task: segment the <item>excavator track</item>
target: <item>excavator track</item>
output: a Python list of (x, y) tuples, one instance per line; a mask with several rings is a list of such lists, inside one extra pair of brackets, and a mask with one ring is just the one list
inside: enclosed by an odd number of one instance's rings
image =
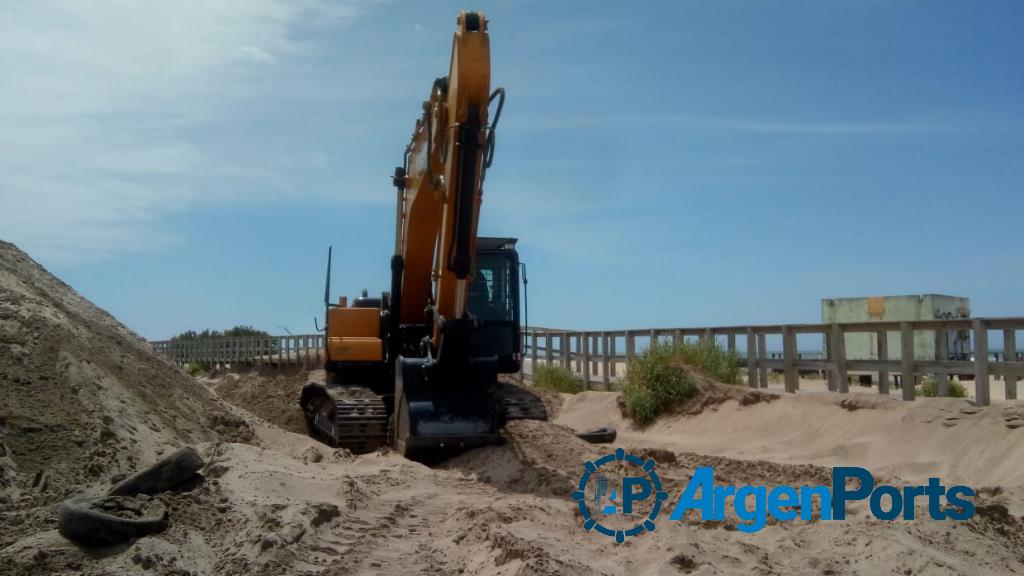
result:
[(304, 387), (300, 401), (310, 434), (333, 446), (347, 449), (355, 453), (368, 453), (388, 444), (388, 415), (387, 408), (382, 398), (367, 387), (360, 386), (326, 385), (313, 382)]
[(547, 407), (540, 397), (524, 387), (508, 382), (499, 381), (495, 390), (498, 402), (505, 421), (526, 419), (547, 421), (549, 417)]

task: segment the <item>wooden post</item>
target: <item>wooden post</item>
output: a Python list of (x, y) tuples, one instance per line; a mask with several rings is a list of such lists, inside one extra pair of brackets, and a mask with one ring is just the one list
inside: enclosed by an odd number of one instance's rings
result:
[[(1004, 362), (1016, 362), (1016, 336), (1015, 329), (1004, 329)], [(1018, 374), (1015, 372), (1004, 372), (1005, 390), (1005, 395), (1007, 400), (1012, 400), (1017, 399), (1017, 386)]]
[(583, 342), (583, 338), (582, 333), (578, 333), (575, 335), (576, 343), (576, 349), (577, 353), (575, 365), (575, 371), (578, 373), (582, 373), (584, 364), (582, 358)]
[(845, 346), (845, 334), (843, 328), (840, 324), (833, 323), (831, 327), (831, 352), (833, 357), (831, 359), (836, 365), (834, 374), (837, 391), (844, 394), (849, 393), (849, 384)]
[(545, 341), (546, 345), (545, 354), (545, 360), (546, 364), (550, 366), (553, 362), (553, 334), (548, 330), (545, 334)]
[(734, 353), (736, 352), (736, 336), (733, 332), (727, 335), (727, 351)]
[(677, 346), (681, 344), (683, 339), (682, 332), (680, 329), (674, 329), (673, 331), (672, 338), (673, 346)]
[(609, 389), (611, 380), (610, 371), (609, 344), (609, 339), (606, 332), (601, 332), (600, 336), (601, 344), (602, 381), (605, 386), (605, 390)]
[[(877, 331), (877, 338), (878, 358), (880, 362), (888, 361), (888, 331)], [(889, 372), (883, 367), (879, 372), (878, 394), (889, 394)]]
[[(766, 334), (760, 331), (757, 335), (757, 343), (758, 351), (757, 356), (759, 360), (767, 359), (766, 340)], [(759, 379), (759, 385), (763, 388), (767, 388), (769, 383), (768, 374), (768, 368), (764, 363), (759, 361), (758, 363), (760, 368)]]
[(656, 344), (658, 335), (657, 336), (657, 331), (653, 329), (652, 328), (649, 332), (649, 338), (650, 342), (649, 344), (649, 348), (653, 348)]
[(796, 337), (792, 327), (788, 326), (783, 326), (783, 358), (785, 387), (786, 392), (794, 393), (799, 389), (798, 373), (795, 366), (796, 354)]
[(619, 362), (616, 358), (615, 341), (620, 338), (614, 334), (610, 334), (608, 337), (608, 355), (611, 359), (612, 379), (619, 375)]
[(531, 378), (535, 372), (538, 360), (537, 342), (538, 338), (536, 330), (530, 330), (530, 339), (531, 343), (530, 347), (531, 359)]
[[(941, 362), (948, 360), (948, 332), (945, 328), (941, 328), (935, 331), (936, 345), (936, 360)], [(949, 397), (950, 377), (949, 373), (944, 370), (940, 370), (934, 374), (937, 384), (939, 397)]]
[(599, 364), (597, 355), (598, 349), (598, 345), (599, 335), (595, 334), (591, 336), (592, 341), (590, 348), (591, 354), (591, 358), (590, 371), (593, 376), (598, 376), (598, 364)]
[(626, 368), (628, 372), (629, 366), (632, 362), (635, 355), (635, 335), (630, 331), (626, 331), (625, 334), (626, 362)]
[(560, 344), (562, 356), (562, 364), (565, 369), (571, 371), (572, 367), (571, 362), (571, 347), (569, 335), (567, 332), (563, 332), (560, 337)]
[(975, 370), (976, 404), (987, 407), (990, 403), (989, 376), (989, 353), (987, 327), (985, 323), (982, 319), (974, 318), (973, 328), (975, 345), (974, 349), (975, 363)]
[(901, 369), (902, 391), (902, 399), (908, 401), (913, 401), (915, 397), (915, 389), (916, 381), (914, 371), (914, 330), (912, 324), (906, 320), (900, 323), (901, 333)]
[(590, 390), (590, 347), (591, 341), (587, 332), (582, 332), (582, 340), (583, 344), (582, 351), (583, 370), (584, 390)]
[(746, 331), (747, 345), (747, 358), (748, 386), (752, 388), (758, 388), (757, 359), (756, 360), (757, 353), (756, 336), (752, 327), (747, 327)]

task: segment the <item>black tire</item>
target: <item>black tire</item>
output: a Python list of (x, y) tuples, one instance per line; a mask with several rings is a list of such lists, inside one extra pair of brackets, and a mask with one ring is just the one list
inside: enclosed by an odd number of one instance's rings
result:
[(590, 443), (599, 444), (610, 443), (614, 442), (617, 436), (617, 432), (616, 429), (609, 427), (601, 427), (582, 432), (577, 433), (576, 436)]
[(108, 546), (131, 539), (163, 531), (168, 525), (167, 511), (163, 504), (154, 499), (111, 496), (97, 498), (87, 497), (74, 498), (63, 502), (59, 509), (58, 530), (63, 536), (82, 545), (95, 547)]
[(113, 487), (107, 494), (114, 496), (130, 496), (138, 494), (154, 494), (175, 488), (190, 478), (204, 466), (205, 462), (194, 448), (186, 447), (178, 450), (149, 467), (133, 474)]

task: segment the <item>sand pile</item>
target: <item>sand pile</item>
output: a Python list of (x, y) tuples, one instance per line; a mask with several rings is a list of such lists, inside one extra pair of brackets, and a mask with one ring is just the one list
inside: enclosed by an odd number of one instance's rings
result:
[[(161, 357), (142, 339), (54, 277), (10, 243), (0, 242), (0, 510), (23, 510), (23, 515), (7, 515), (5, 521), (16, 524), (35, 515), (32, 507), (54, 503), (83, 486), (106, 483), (183, 444), (220, 438), (245, 441), (253, 432), (231, 409), (169, 362)], [(1, 530), (0, 546), (7, 545), (20, 529)]]
[(219, 397), (283, 429), (298, 433), (305, 433), (306, 427), (304, 418), (298, 404), (301, 390), (306, 383), (318, 377), (321, 382), (324, 377), (323, 370), (311, 372), (296, 368), (290, 369), (262, 368), (258, 367), (242, 371), (214, 373), (201, 376), (198, 380), (213, 391)]
[[(852, 507), (849, 522), (772, 523), (755, 535), (739, 533), (734, 520), (701, 523), (689, 517), (678, 523), (660, 519), (657, 532), (615, 546), (606, 538), (582, 531), (576, 505), (561, 488), (577, 480), (584, 460), (606, 453), (611, 447), (584, 444), (566, 427), (551, 423), (519, 422), (509, 426), (507, 444), (469, 452), (434, 470), (385, 451), (356, 457), (271, 426), (257, 425), (260, 446), (209, 442), (198, 447), (208, 463), (203, 482), (158, 497), (172, 511), (169, 531), (101, 552), (86, 552), (68, 543), (52, 530), (31, 534), (0, 551), (0, 562), (20, 574), (256, 574), (430, 574), (524, 575), (645, 574), (1005, 574), (1021, 568), (1022, 522), (1006, 510), (1007, 494), (987, 493), (977, 518), (962, 524), (934, 522), (882, 522), (868, 517), (864, 506)], [(818, 483), (825, 469), (817, 466), (733, 459), (651, 448), (668, 491), (677, 493), (696, 465), (714, 465), (723, 481), (760, 483)]]
[(1019, 403), (979, 408), (966, 399), (942, 398), (920, 398), (911, 403), (874, 394), (803, 393), (796, 395), (780, 395), (776, 401), (745, 404), (742, 396), (695, 414), (663, 418), (641, 430), (622, 417), (616, 393), (587, 392), (566, 398), (556, 422), (577, 430), (602, 424), (618, 427), (620, 443), (625, 446), (652, 447), (746, 459), (765, 459), (782, 463), (864, 466), (877, 473), (916, 481), (934, 476), (978, 486), (997, 485), (1010, 489), (1024, 488), (1024, 428), (1020, 427), (1024, 406)]

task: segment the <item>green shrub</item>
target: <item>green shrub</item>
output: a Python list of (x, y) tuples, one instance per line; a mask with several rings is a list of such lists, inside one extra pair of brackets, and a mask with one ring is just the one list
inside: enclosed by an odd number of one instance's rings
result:
[(532, 382), (535, 387), (541, 388), (557, 392), (574, 394), (580, 392), (583, 388), (583, 384), (581, 380), (564, 367), (556, 365), (538, 364), (534, 369), (532, 376)]
[(172, 341), (185, 340), (199, 340), (208, 338), (225, 337), (270, 337), (269, 333), (261, 330), (257, 330), (250, 326), (242, 325), (236, 325), (235, 327), (222, 331), (206, 329), (200, 332), (190, 330), (177, 334), (171, 338)]
[(654, 343), (651, 347), (635, 358), (629, 367), (623, 389), (624, 410), (626, 415), (640, 425), (649, 424), (660, 414), (694, 395), (696, 387), (683, 365), (679, 353), (682, 347)]
[(698, 343), (681, 343), (671, 347), (674, 355), (682, 363), (692, 367), (719, 382), (729, 384), (741, 384), (741, 361), (737, 353), (721, 349), (714, 340), (706, 340)]
[(736, 353), (723, 350), (712, 339), (696, 343), (665, 344), (657, 342), (633, 360), (629, 367), (623, 387), (623, 402), (625, 414), (640, 425), (649, 424), (658, 416), (694, 396), (698, 388), (687, 370), (693, 370), (704, 374), (714, 380), (729, 384), (741, 384), (741, 361)]
[[(917, 395), (928, 397), (935, 397), (939, 396), (938, 383), (934, 377), (929, 376), (922, 378), (922, 383), (917, 386), (915, 390)], [(960, 398), (967, 398), (967, 393), (965, 387), (960, 383), (952, 380), (949, 384), (949, 397)]]
[(186, 372), (190, 375), (194, 377), (203, 372), (208, 371), (210, 367), (207, 363), (203, 362), (192, 361), (188, 363), (185, 367)]

